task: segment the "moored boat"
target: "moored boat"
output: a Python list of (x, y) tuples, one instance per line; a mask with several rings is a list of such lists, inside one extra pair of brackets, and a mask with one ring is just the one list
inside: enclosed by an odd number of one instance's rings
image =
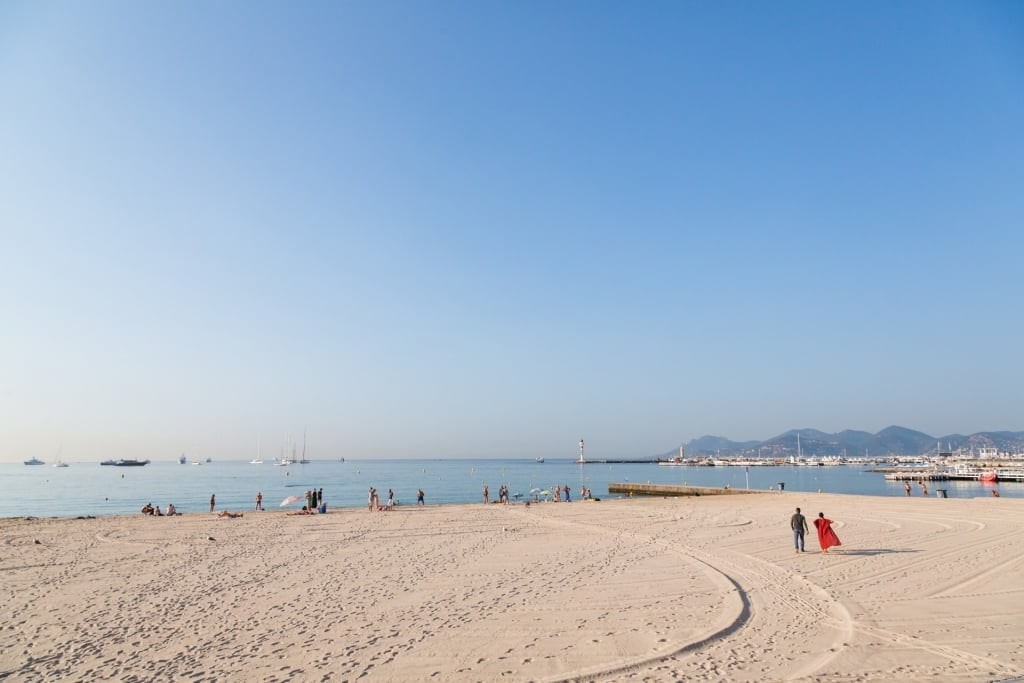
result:
[(121, 467), (130, 466), (143, 466), (149, 464), (150, 460), (124, 459), (119, 459), (117, 460), (106, 460), (99, 463), (103, 466), (117, 466)]
[(45, 462), (34, 457), (29, 460), (23, 461), (25, 465), (33, 466), (38, 465), (44, 465)]

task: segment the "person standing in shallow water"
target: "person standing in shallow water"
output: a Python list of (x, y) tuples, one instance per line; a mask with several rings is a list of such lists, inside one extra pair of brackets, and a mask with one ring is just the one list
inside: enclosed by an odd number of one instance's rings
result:
[(809, 529), (805, 517), (801, 514), (801, 510), (798, 506), (791, 518), (791, 527), (794, 537), (794, 546), (797, 553), (805, 552), (805, 534)]
[(907, 497), (911, 496), (911, 486), (909, 481), (908, 481), (904, 483), (904, 489)]
[(814, 520), (822, 553), (827, 553), (828, 547), (838, 546), (842, 545), (838, 537), (831, 528), (832, 520), (825, 518), (823, 512), (819, 512), (818, 518)]
[(210, 503), (210, 513), (214, 512), (215, 508), (215, 494), (211, 494)]
[(489, 503), (489, 489), (487, 485), (484, 485), (482, 493), (483, 501), (484, 505), (485, 504)]
[(263, 511), (262, 502), (262, 495), (259, 491), (256, 496), (255, 509), (257, 511)]

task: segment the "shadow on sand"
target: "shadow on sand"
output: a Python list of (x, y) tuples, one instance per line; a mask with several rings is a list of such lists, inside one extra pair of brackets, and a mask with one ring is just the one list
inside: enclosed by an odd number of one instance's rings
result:
[(896, 549), (845, 549), (840, 547), (830, 549), (828, 554), (842, 555), (847, 556), (872, 556), (888, 554), (909, 553), (916, 553), (922, 551), (915, 549), (898, 550)]

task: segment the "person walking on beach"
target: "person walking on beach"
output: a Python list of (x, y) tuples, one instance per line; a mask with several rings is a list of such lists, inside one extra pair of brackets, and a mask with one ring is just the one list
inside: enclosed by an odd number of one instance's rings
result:
[(210, 503), (210, 513), (214, 512), (215, 506), (215, 494), (211, 494)]
[(904, 487), (906, 494), (907, 497), (911, 496), (911, 486), (909, 481), (904, 482)]
[(256, 496), (255, 509), (257, 511), (263, 511), (262, 502), (262, 495), (259, 491)]
[(483, 503), (488, 505), (489, 501), (489, 490), (487, 485), (485, 484), (483, 488), (482, 496), (483, 498)]
[(424, 493), (422, 489), (417, 489), (417, 500), (416, 505), (421, 506), (425, 505), (424, 498)]
[(801, 513), (801, 509), (797, 507), (794, 514), (791, 517), (791, 528), (793, 532), (794, 546), (797, 553), (805, 552), (805, 535), (809, 530), (806, 519)]
[(831, 528), (832, 520), (825, 518), (823, 512), (819, 512), (819, 517), (813, 521), (817, 531), (819, 543), (823, 553), (827, 553), (828, 547), (838, 546), (842, 545), (838, 537)]

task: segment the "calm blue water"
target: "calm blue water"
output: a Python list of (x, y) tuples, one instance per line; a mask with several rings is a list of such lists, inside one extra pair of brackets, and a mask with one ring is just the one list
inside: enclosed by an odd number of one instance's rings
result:
[[(901, 482), (887, 482), (882, 474), (870, 473), (857, 466), (823, 467), (752, 467), (746, 474), (743, 467), (665, 467), (652, 464), (590, 464), (581, 467), (570, 460), (539, 463), (529, 460), (350, 460), (344, 461), (314, 461), (309, 464), (278, 467), (269, 462), (260, 465), (231, 461), (205, 463), (200, 466), (157, 461), (143, 467), (105, 467), (95, 463), (71, 463), (69, 468), (0, 463), (0, 517), (101, 515), (135, 513), (148, 501), (165, 508), (169, 502), (185, 513), (207, 512), (211, 493), (216, 493), (217, 509), (252, 510), (257, 490), (263, 492), (265, 509), (277, 509), (281, 500), (314, 487), (321, 488), (330, 507), (365, 507), (369, 485), (378, 489), (382, 503), (391, 487), (402, 504), (414, 505), (416, 488), (425, 490), (427, 504), (460, 504), (480, 502), (483, 484), (488, 484), (493, 501), (501, 483), (507, 483), (513, 494), (568, 484), (576, 501), (581, 484), (589, 487), (595, 497), (608, 498), (608, 482), (666, 483), (746, 488), (748, 473), (750, 489), (765, 489), (785, 481), (785, 491), (822, 492), (868, 495), (905, 496)], [(950, 497), (989, 496), (993, 486), (972, 482), (931, 482), (928, 489), (946, 488)], [(1003, 497), (1024, 497), (1024, 484), (1007, 483), (996, 486)]]

